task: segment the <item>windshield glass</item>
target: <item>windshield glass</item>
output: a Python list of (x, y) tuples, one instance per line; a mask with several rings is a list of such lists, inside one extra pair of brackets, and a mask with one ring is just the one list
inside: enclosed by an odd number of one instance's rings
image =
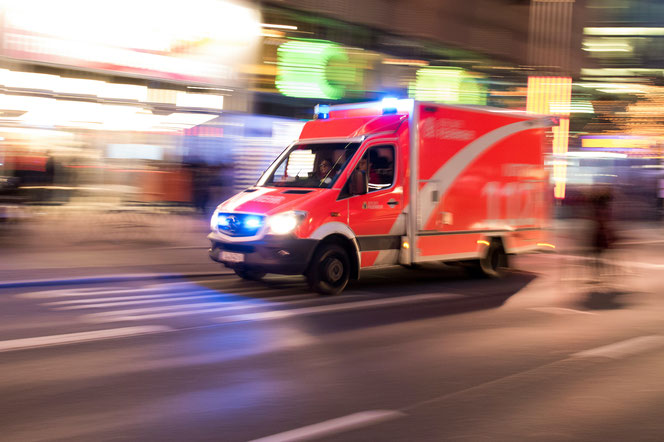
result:
[(291, 187), (306, 188), (329, 188), (334, 184), (361, 143), (313, 143), (311, 144), (297, 144), (292, 146), (268, 171), (258, 182), (257, 186)]

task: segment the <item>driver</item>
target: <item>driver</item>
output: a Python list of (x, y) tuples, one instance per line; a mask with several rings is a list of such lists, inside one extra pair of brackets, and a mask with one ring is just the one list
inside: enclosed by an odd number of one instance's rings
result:
[(320, 162), (317, 170), (315, 176), (316, 178), (321, 180), (327, 178), (325, 177), (330, 177), (331, 173), (332, 165), (330, 161), (326, 159), (325, 159)]

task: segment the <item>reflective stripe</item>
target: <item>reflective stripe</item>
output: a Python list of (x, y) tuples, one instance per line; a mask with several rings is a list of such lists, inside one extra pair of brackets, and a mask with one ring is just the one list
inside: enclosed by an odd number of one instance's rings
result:
[(400, 250), (382, 250), (378, 255), (372, 266), (378, 266), (393, 265), (398, 264), (399, 257), (400, 253)]
[(321, 240), (326, 237), (333, 234), (341, 234), (351, 241), (355, 249), (357, 262), (361, 264), (361, 256), (359, 246), (355, 234), (349, 226), (340, 222), (329, 222), (318, 227), (309, 237), (309, 239)]
[(330, 222), (322, 225), (317, 228), (309, 237), (311, 239), (315, 239), (320, 240), (330, 235), (335, 234), (340, 234), (354, 241), (355, 241), (356, 235), (349, 226), (344, 223), (340, 222)]

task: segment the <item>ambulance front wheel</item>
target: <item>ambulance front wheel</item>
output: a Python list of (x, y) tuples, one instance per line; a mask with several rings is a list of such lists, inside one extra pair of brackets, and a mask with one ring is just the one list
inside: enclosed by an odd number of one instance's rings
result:
[(324, 295), (335, 295), (341, 292), (346, 286), (350, 278), (351, 264), (348, 254), (344, 248), (336, 244), (324, 244), (318, 249), (314, 255), (309, 268), (305, 275), (310, 288), (317, 293)]
[(257, 269), (249, 268), (234, 268), (234, 273), (241, 278), (246, 280), (257, 281), (261, 279), (265, 276), (266, 272)]

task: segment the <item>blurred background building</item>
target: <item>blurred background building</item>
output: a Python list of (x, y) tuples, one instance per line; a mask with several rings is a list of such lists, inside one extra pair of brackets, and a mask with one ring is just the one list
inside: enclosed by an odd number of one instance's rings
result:
[(552, 178), (560, 204), (564, 209), (585, 186), (608, 183), (622, 186), (634, 206), (633, 216), (654, 217), (658, 214), (661, 144), (659, 105), (664, 62), (658, 45), (664, 41), (664, 28), (658, 27), (664, 15), (664, 6), (655, 0), (414, 0), (407, 2), (392, 0), (286, 0), (278, 1), (192, 0), (182, 3), (155, 0), (102, 2), (25, 0), (0, 0), (0, 174), (20, 187), (20, 198), (40, 204), (83, 205), (93, 202), (163, 204), (203, 210), (252, 183), (279, 152), (296, 137), (315, 104), (355, 102), (394, 96), (456, 104), (487, 105), (558, 115), (562, 120), (553, 137)]

